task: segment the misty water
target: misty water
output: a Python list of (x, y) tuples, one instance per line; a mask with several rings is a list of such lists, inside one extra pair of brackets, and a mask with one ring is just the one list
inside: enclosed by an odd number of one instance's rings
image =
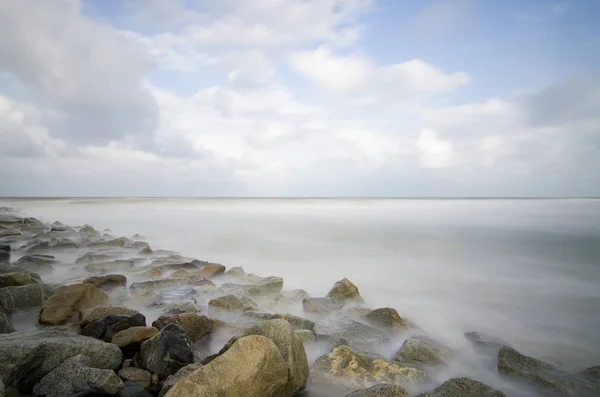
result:
[[(454, 376), (468, 376), (517, 395), (531, 394), (497, 377), (493, 361), (474, 353), (462, 334), (468, 331), (480, 331), (503, 339), (523, 353), (571, 370), (578, 370), (600, 363), (600, 200), (587, 199), (507, 200), (299, 199), (1, 199), (0, 206), (14, 207), (24, 216), (32, 216), (47, 222), (59, 221), (69, 225), (91, 224), (99, 230), (110, 229), (115, 236), (142, 235), (152, 248), (178, 251), (185, 256), (224, 264), (228, 267), (243, 266), (247, 271), (263, 276), (281, 276), (285, 279), (284, 290), (303, 288), (312, 296), (324, 296), (336, 280), (346, 277), (357, 285), (368, 307), (392, 307), (427, 333), (459, 352), (450, 366), (431, 373), (437, 383)], [(404, 340), (399, 338), (388, 346), (381, 346), (379, 353), (391, 359)], [(318, 344), (306, 349), (311, 362), (325, 352)], [(310, 386), (309, 395), (318, 396), (330, 393)]]

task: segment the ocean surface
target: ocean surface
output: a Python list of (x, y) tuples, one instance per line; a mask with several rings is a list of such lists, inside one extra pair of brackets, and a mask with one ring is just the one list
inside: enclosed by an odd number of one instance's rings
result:
[[(183, 255), (224, 264), (228, 267), (243, 266), (247, 271), (263, 276), (282, 276), (285, 281), (284, 289), (303, 288), (313, 296), (324, 296), (336, 281), (346, 277), (356, 284), (369, 307), (392, 307), (437, 339), (458, 350), (465, 348), (464, 331), (480, 331), (503, 339), (525, 354), (574, 370), (600, 364), (600, 200), (592, 199), (445, 199), (142, 199), (0, 199), (0, 206), (12, 206), (26, 216), (33, 216), (47, 222), (57, 221), (75, 226), (87, 223), (100, 230), (109, 229), (117, 236), (141, 235), (153, 247), (178, 251)], [(436, 375), (442, 380), (453, 376), (468, 375), (495, 385), (502, 385), (493, 373), (467, 357)], [(309, 352), (309, 359), (314, 360), (317, 352)]]

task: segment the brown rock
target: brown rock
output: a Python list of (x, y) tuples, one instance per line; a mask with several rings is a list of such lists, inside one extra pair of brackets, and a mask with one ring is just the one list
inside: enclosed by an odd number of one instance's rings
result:
[(121, 369), (118, 373), (119, 377), (124, 380), (129, 380), (134, 382), (138, 384), (144, 388), (150, 388), (152, 381), (152, 374), (145, 370), (138, 368), (132, 367), (128, 367), (130, 368), (125, 368)]
[(209, 265), (200, 270), (196, 272), (196, 274), (202, 276), (200, 277), (209, 278), (218, 275), (224, 274), (226, 269), (226, 267), (222, 265), (218, 264), (213, 264), (215, 265)]
[(189, 335), (192, 341), (196, 341), (213, 331), (214, 325), (213, 321), (205, 316), (201, 316), (194, 313), (181, 313), (183, 314), (171, 315), (166, 315), (160, 316), (158, 320), (155, 321), (151, 324), (159, 330), (171, 323), (175, 323)]
[(151, 338), (159, 332), (158, 328), (153, 327), (143, 326), (135, 326), (127, 329), (116, 333), (112, 337), (111, 343), (115, 344), (121, 348), (132, 345), (139, 344)]
[(346, 278), (345, 278), (335, 283), (331, 290), (327, 293), (326, 297), (340, 300), (345, 301), (350, 301), (358, 303), (365, 303), (360, 295), (358, 288), (351, 282)]
[(363, 317), (364, 320), (375, 326), (383, 328), (391, 331), (398, 332), (404, 331), (408, 329), (407, 325), (395, 309), (391, 308), (381, 308), (372, 311)]
[(90, 309), (99, 306), (106, 305), (109, 300), (107, 295), (91, 284), (73, 284), (75, 285), (64, 286), (57, 289), (55, 293), (44, 302), (39, 317), (40, 324), (58, 325), (67, 322), (73, 314), (86, 309)]
[(103, 287), (110, 288), (122, 286), (122, 287), (126, 287), (127, 280), (124, 275), (114, 274), (109, 274), (109, 275), (90, 277), (84, 280), (83, 283), (90, 284), (94, 285), (99, 288)]
[(80, 324), (81, 328), (85, 327), (90, 323), (95, 320), (103, 318), (109, 315), (132, 315), (139, 314), (139, 312), (135, 310), (123, 307), (102, 306), (91, 309), (81, 311), (79, 317)]

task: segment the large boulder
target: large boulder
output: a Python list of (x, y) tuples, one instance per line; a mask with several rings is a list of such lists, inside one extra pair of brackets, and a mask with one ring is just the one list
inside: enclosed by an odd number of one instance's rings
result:
[(313, 313), (325, 315), (331, 313), (339, 311), (345, 304), (346, 302), (331, 298), (304, 298), (302, 301), (302, 305), (305, 312), (309, 313)]
[(407, 391), (403, 387), (395, 385), (383, 384), (378, 384), (366, 389), (357, 390), (345, 396), (347, 397), (410, 397)]
[(279, 350), (272, 340), (262, 336), (254, 335), (241, 338), (232, 345), (229, 350), (212, 361), (178, 382), (167, 392), (166, 397), (182, 397), (197, 396), (210, 397), (233, 396), (256, 397), (288, 397), (292, 395), (285, 392), (288, 381), (288, 367)]
[(330, 290), (326, 296), (328, 298), (337, 299), (343, 301), (348, 301), (358, 303), (365, 303), (360, 295), (358, 288), (351, 282), (346, 278), (345, 278), (335, 283), (331, 290)]
[(141, 326), (136, 326), (120, 331), (114, 334), (110, 342), (122, 348), (125, 348), (134, 345), (138, 345), (156, 335), (159, 331), (156, 327)]
[(84, 280), (82, 283), (91, 284), (99, 288), (104, 288), (125, 287), (127, 282), (127, 278), (123, 275), (117, 274), (111, 274), (107, 275), (101, 276), (96, 276), (90, 277)]
[(310, 330), (312, 331), (315, 325), (313, 321), (289, 314), (271, 313), (266, 312), (250, 311), (243, 312), (243, 317), (250, 319), (265, 321), (264, 320), (278, 319), (282, 319), (288, 321), (295, 330)]
[(247, 310), (251, 310), (256, 308), (256, 304), (248, 298), (244, 297), (239, 297), (232, 294), (227, 295), (210, 300), (208, 304), (209, 310), (217, 312), (226, 312), (230, 311), (235, 312), (242, 312)]
[(99, 306), (106, 306), (109, 300), (107, 295), (93, 285), (89, 284), (75, 284), (73, 285), (63, 286), (57, 289), (55, 293), (44, 302), (39, 317), (40, 324), (56, 325), (65, 323), (75, 314), (82, 310), (89, 309)]
[(53, 264), (57, 263), (55, 257), (50, 255), (27, 255), (20, 258), (13, 265), (17, 266), (27, 271), (42, 274), (48, 274), (53, 272), (54, 270)]
[(0, 288), (10, 287), (15, 286), (22, 286), (32, 284), (37, 284), (41, 282), (40, 276), (36, 274), (25, 271), (17, 267), (16, 271), (9, 272), (5, 273), (0, 273)]
[(200, 363), (196, 362), (185, 366), (180, 369), (176, 374), (170, 376), (162, 383), (162, 387), (157, 397), (164, 397), (167, 393), (176, 383), (190, 375), (194, 372), (204, 366)]
[(577, 397), (595, 396), (600, 394), (600, 383), (586, 376), (571, 374), (561, 370), (550, 364), (522, 354), (511, 347), (504, 346), (499, 349), (497, 369), (499, 373), (507, 378), (528, 383), (533, 385), (554, 396)]
[(48, 374), (37, 383), (33, 389), (33, 397), (60, 397), (71, 396), (79, 394), (94, 394), (92, 393), (113, 395), (119, 393), (123, 388), (124, 384), (113, 370), (96, 368), (96, 365), (89, 356), (83, 355), (76, 355), (67, 360)]
[(160, 330), (167, 325), (172, 323), (176, 324), (189, 335), (192, 341), (196, 341), (213, 331), (214, 326), (214, 322), (205, 316), (201, 316), (194, 313), (182, 313), (184, 314), (170, 315), (166, 315), (160, 316), (157, 320), (152, 323), (153, 326)]
[(54, 289), (50, 286), (46, 284), (29, 284), (31, 285), (1, 288), (0, 291), (0, 304), (8, 313), (15, 312), (23, 309), (42, 306), (43, 302), (50, 297), (54, 293)]
[(386, 361), (357, 353), (347, 346), (338, 346), (329, 353), (318, 358), (311, 370), (311, 382), (320, 383), (327, 383), (341, 386), (352, 389), (370, 387), (380, 383), (386, 383), (398, 385), (425, 383), (428, 379), (427, 373), (412, 367), (404, 366), (398, 363)]
[(52, 327), (25, 333), (17, 332), (0, 336), (0, 377), (7, 386), (15, 386), (23, 393), (29, 393), (42, 378), (71, 357), (82, 354), (88, 356), (96, 368), (116, 370), (121, 365), (122, 357), (122, 352), (117, 346), (91, 338), (74, 334), (71, 330), (61, 327)]
[(390, 331), (395, 332), (399, 332), (406, 331), (408, 327), (404, 320), (400, 316), (396, 310), (392, 308), (380, 308), (372, 311), (362, 317), (365, 321), (373, 325), (384, 329)]
[(191, 347), (192, 342), (188, 334), (175, 324), (167, 324), (158, 334), (142, 343), (140, 351), (140, 359), (142, 367), (155, 374), (163, 381), (169, 376), (175, 374), (178, 370), (194, 361), (194, 356)]
[(85, 326), (81, 331), (83, 335), (89, 336), (97, 339), (101, 339), (110, 343), (114, 335), (121, 331), (123, 331), (133, 327), (146, 326), (146, 318), (141, 313), (131, 315), (122, 315), (110, 314), (104, 317), (94, 320)]
[(440, 386), (436, 388), (433, 392), (420, 394), (418, 397), (507, 397), (502, 391), (494, 389), (478, 381), (463, 377), (464, 378), (454, 378), (445, 382)]
[(350, 346), (361, 350), (363, 349), (368, 350), (372, 347), (389, 341), (388, 336), (382, 331), (377, 328), (352, 320), (351, 318), (342, 314), (334, 314), (316, 323), (313, 330), (316, 336), (317, 340), (326, 340), (335, 344), (341, 341)]
[(135, 310), (124, 307), (112, 306), (101, 306), (90, 309), (81, 311), (79, 315), (79, 319), (81, 328), (85, 328), (88, 324), (95, 320), (101, 319), (109, 315), (123, 315), (127, 316), (139, 314), (139, 312)]
[(415, 336), (406, 340), (396, 354), (395, 360), (400, 362), (416, 364), (439, 365), (447, 364), (449, 360), (452, 356), (452, 352), (448, 348), (431, 338), (423, 336)]

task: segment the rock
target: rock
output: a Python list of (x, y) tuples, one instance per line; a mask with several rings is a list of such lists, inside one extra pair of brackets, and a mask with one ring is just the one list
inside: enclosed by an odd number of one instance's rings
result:
[(207, 284), (214, 285), (211, 281), (202, 277), (192, 275), (192, 277), (183, 279), (179, 278), (170, 278), (164, 279), (139, 282), (132, 283), (130, 287), (129, 287), (132, 292), (136, 293), (158, 291), (172, 287), (179, 286), (189, 285), (193, 285), (198, 286)]
[(96, 262), (89, 263), (83, 268), (87, 271), (94, 273), (103, 273), (120, 272), (124, 272), (131, 271), (136, 263), (131, 260), (116, 260), (111, 262), (110, 261)]
[(29, 393), (38, 382), (46, 375), (72, 357), (81, 354), (88, 356), (96, 368), (116, 370), (121, 364), (122, 358), (121, 350), (115, 345), (110, 344), (91, 338), (78, 335), (63, 327), (54, 327), (35, 330), (26, 333), (17, 332), (0, 336), (0, 377), (6, 385), (15, 386), (23, 393)]
[(123, 390), (119, 393), (118, 397), (153, 397), (153, 395), (140, 385), (132, 381), (125, 381)]
[(164, 313), (174, 315), (172, 314), (193, 313), (198, 313), (201, 311), (200, 309), (194, 300), (191, 301), (178, 303), (173, 303), (166, 305), (164, 309)]
[(403, 388), (401, 386), (385, 384), (378, 384), (367, 389), (357, 390), (345, 396), (348, 397), (410, 397), (407, 391)]
[(313, 331), (305, 329), (298, 329), (294, 330), (295, 334), (301, 342), (306, 343), (311, 343), (316, 341), (316, 338), (313, 332)]
[(104, 241), (94, 243), (93, 245), (101, 247), (123, 247), (131, 241), (125, 237), (121, 237), (115, 239)]
[(183, 367), (175, 374), (170, 376), (164, 381), (161, 389), (157, 397), (164, 397), (166, 394), (176, 383), (190, 375), (195, 371), (203, 367), (201, 363), (193, 363)]
[(141, 241), (136, 241), (132, 243), (127, 246), (133, 248), (138, 249), (143, 249), (147, 247), (149, 247), (149, 245), (147, 242)]
[(80, 234), (84, 234), (90, 236), (96, 236), (98, 235), (98, 231), (95, 230), (91, 225), (85, 224), (84, 225), (80, 227), (78, 231)]
[(152, 255), (153, 253), (152, 248), (151, 250), (150, 246), (147, 246), (143, 248), (138, 252), (141, 254), (148, 255)]
[(127, 278), (123, 275), (115, 274), (109, 274), (109, 275), (89, 277), (82, 282), (86, 284), (91, 284), (99, 288), (105, 287), (106, 288), (111, 288), (120, 286), (125, 287), (127, 282)]
[(187, 333), (175, 324), (168, 324), (156, 335), (150, 339), (142, 343), (140, 351), (140, 358), (142, 367), (157, 375), (162, 380), (166, 379), (169, 375), (175, 374), (180, 368), (193, 362), (194, 358), (191, 346), (191, 340)]
[(344, 302), (335, 299), (329, 298), (306, 298), (302, 300), (303, 310), (308, 313), (327, 314), (339, 311), (344, 305)]
[(12, 250), (11, 246), (7, 244), (0, 244), (0, 251), (4, 251), (9, 252)]
[(149, 388), (151, 384), (152, 380), (152, 374), (145, 370), (138, 368), (132, 367), (124, 368), (119, 371), (118, 374), (120, 378), (134, 382), (138, 384), (144, 388)]
[(283, 319), (287, 321), (291, 324), (294, 329), (298, 330), (302, 329), (307, 330), (313, 330), (315, 324), (313, 321), (299, 317), (289, 314), (283, 314), (262, 312), (252, 311), (243, 311), (243, 317), (251, 319), (264, 320), (279, 319)]
[(388, 342), (389, 340), (386, 334), (377, 328), (357, 322), (342, 314), (334, 314), (316, 323), (313, 330), (316, 336), (317, 340), (326, 340), (335, 343), (341, 340), (346, 344), (356, 349), (363, 350), (368, 350), (373, 346)]
[(591, 378), (591, 379), (600, 380), (600, 366), (595, 366), (587, 368), (582, 372), (582, 375)]
[(502, 391), (496, 390), (478, 381), (462, 377), (464, 378), (454, 378), (445, 382), (440, 386), (436, 388), (433, 392), (421, 394), (416, 397), (507, 397)]
[(89, 394), (93, 393), (114, 395), (123, 389), (123, 383), (113, 370), (109, 369), (105, 369), (95, 368), (96, 365), (91, 358), (85, 355), (77, 355), (68, 359), (55, 369), (42, 378), (40, 382), (35, 385), (33, 392), (33, 397), (60, 397), (71, 396), (81, 393), (85, 393)]
[(396, 354), (395, 359), (396, 361), (408, 363), (417, 363), (431, 365), (443, 365), (447, 364), (453, 353), (447, 348), (443, 346), (438, 342), (430, 338), (423, 336), (415, 336), (406, 340)]
[(0, 305), (9, 313), (18, 311), (27, 308), (42, 306), (43, 302), (54, 293), (54, 289), (50, 286), (46, 284), (29, 284), (31, 285), (1, 288), (0, 291)]
[(155, 306), (161, 304), (162, 300), (161, 296), (159, 294), (150, 292), (146, 292), (144, 293), (139, 293), (134, 296), (123, 299), (120, 303), (126, 306), (133, 306), (137, 307), (141, 306), (146, 307), (150, 307)]
[(197, 294), (203, 295), (212, 294), (216, 292), (217, 292), (217, 290), (216, 286), (207, 284), (199, 287), (195, 287)]
[(281, 293), (282, 297), (288, 298), (291, 300), (297, 301), (301, 301), (304, 299), (309, 298), (309, 293), (302, 289), (295, 289), (289, 291), (283, 292)]
[(422, 383), (427, 381), (428, 377), (426, 373), (415, 368), (404, 366), (398, 363), (377, 359), (357, 353), (347, 346), (338, 346), (329, 353), (317, 359), (311, 370), (311, 380), (316, 383), (327, 383), (355, 389), (369, 387), (379, 383), (387, 383), (397, 385), (404, 385), (412, 383)]
[(331, 290), (327, 293), (326, 297), (336, 299), (342, 301), (347, 301), (359, 303), (365, 303), (360, 295), (358, 288), (352, 283), (347, 279), (345, 278), (335, 283)]
[(200, 270), (196, 272), (196, 274), (202, 276), (200, 277), (208, 278), (223, 274), (225, 273), (226, 267), (222, 265), (218, 264), (214, 264), (216, 265), (211, 265), (207, 266)]
[(86, 309), (90, 309), (99, 306), (105, 306), (108, 302), (108, 296), (103, 292), (91, 284), (74, 284), (60, 287), (43, 303), (39, 318), (40, 324), (57, 325), (67, 322), (73, 314)]
[(33, 284), (37, 284), (41, 282), (39, 275), (32, 273), (30, 273), (20, 269), (18, 271), (9, 273), (0, 274), (0, 288), (10, 287), (15, 286), (21, 286)]
[(41, 274), (45, 274), (52, 273), (54, 270), (53, 264), (57, 263), (54, 256), (48, 255), (27, 255), (22, 257), (13, 264), (27, 271)]
[(227, 294), (232, 293), (236, 293), (247, 294), (251, 296), (266, 296), (279, 294), (283, 286), (283, 279), (279, 277), (267, 277), (263, 278), (255, 276), (247, 275), (245, 276), (249, 283), (247, 284), (238, 284), (226, 283), (218, 287), (220, 291)]
[(249, 299), (245, 297), (238, 297), (231, 294), (210, 300), (208, 304), (209, 310), (217, 312), (224, 311), (228, 311), (241, 312), (247, 310), (251, 310), (256, 308), (256, 304)]
[(159, 331), (156, 327), (143, 326), (135, 326), (115, 333), (110, 342), (122, 348), (134, 345), (140, 344), (156, 335)]
[(271, 340), (262, 336), (255, 335), (241, 338), (234, 343), (229, 350), (182, 380), (175, 384), (165, 396), (170, 397), (179, 397), (200, 396), (207, 397), (230, 396), (259, 397), (277, 397), (292, 396), (285, 393), (288, 377), (288, 367), (277, 347)]
[(4, 383), (3, 382), (1, 378), (0, 381), (0, 397), (4, 397), (6, 396), (5, 392), (6, 392)]
[(381, 308), (372, 311), (364, 316), (363, 315), (363, 319), (367, 322), (375, 326), (380, 327), (387, 330), (395, 332), (399, 332), (404, 331), (408, 329), (407, 325), (395, 309), (391, 308)]
[(508, 343), (498, 338), (491, 336), (486, 335), (482, 333), (476, 332), (467, 332), (463, 334), (467, 340), (472, 343), (475, 348), (479, 351), (483, 353), (496, 354), (502, 346), (506, 346), (511, 347)]
[(0, 334), (6, 334), (15, 332), (15, 330), (9, 319), (8, 315), (0, 308)]
[(200, 316), (194, 313), (182, 313), (184, 314), (172, 315), (164, 315), (152, 323), (153, 326), (160, 330), (164, 328), (167, 325), (172, 323), (176, 324), (189, 335), (192, 341), (196, 341), (200, 339), (204, 336), (212, 332), (214, 325), (213, 321), (205, 316)]
[(505, 377), (515, 380), (527, 382), (536, 386), (548, 393), (552, 393), (552, 396), (581, 397), (600, 395), (600, 383), (596, 382), (588, 377), (578, 375), (574, 375), (561, 370), (550, 364), (522, 354), (510, 347), (504, 346), (499, 349), (497, 369), (499, 373)]
[(179, 279), (183, 278), (187, 278), (191, 277), (191, 273), (184, 269), (179, 269), (170, 275), (170, 278), (176, 279), (175, 278)]
[(0, 263), (5, 262), (5, 263), (9, 263), (10, 261), (10, 253), (9, 251), (0, 249)]
[(109, 260), (109, 256), (105, 254), (94, 254), (93, 252), (89, 252), (77, 259), (75, 261), (76, 264), (86, 264), (94, 262), (105, 262), (108, 258)]
[(124, 307), (103, 306), (81, 311), (79, 317), (80, 324), (81, 328), (85, 327), (90, 323), (95, 320), (101, 319), (111, 314), (116, 315), (133, 315), (140, 314), (138, 311)]
[(238, 277), (243, 276), (246, 274), (243, 268), (241, 267), (232, 267), (228, 272), (227, 270), (226, 275), (233, 277)]
[(146, 319), (141, 313), (130, 315), (122, 315), (110, 314), (104, 317), (92, 321), (81, 330), (83, 335), (90, 336), (97, 339), (101, 339), (107, 342), (110, 342), (115, 334), (133, 327), (146, 326)]

